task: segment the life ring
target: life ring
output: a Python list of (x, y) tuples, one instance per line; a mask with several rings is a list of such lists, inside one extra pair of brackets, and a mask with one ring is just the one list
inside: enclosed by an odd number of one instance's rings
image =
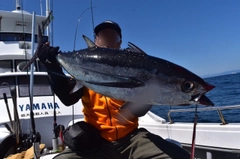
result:
[[(23, 67), (28, 63), (24, 61), (22, 62), (20, 62), (17, 66), (17, 72), (23, 72), (23, 70), (22, 71)], [(27, 70), (30, 71), (30, 67), (25, 70), (24, 71), (25, 73)], [(33, 69), (35, 72), (35, 65)]]

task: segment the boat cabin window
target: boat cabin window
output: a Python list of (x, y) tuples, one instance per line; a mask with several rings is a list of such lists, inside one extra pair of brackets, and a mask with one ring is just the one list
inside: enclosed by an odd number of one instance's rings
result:
[[(10, 76), (8, 77), (0, 77), (0, 99), (3, 99), (3, 93), (7, 93), (6, 94), (9, 99), (11, 96), (10, 88), (12, 90), (16, 90), (15, 84), (16, 82), (15, 83), (15, 78), (14, 76)], [(16, 93), (16, 91), (13, 92)]]
[(12, 68), (12, 60), (2, 60), (0, 63), (0, 73), (12, 72), (13, 71)]
[[(0, 41), (27, 41), (31, 42), (31, 34), (29, 33), (0, 33)], [(48, 41), (48, 37), (46, 36), (41, 37), (43, 38), (43, 43), (47, 42)], [(35, 35), (35, 43), (37, 43), (37, 35)]]
[[(31, 67), (29, 66), (26, 70), (22, 70), (25, 65), (30, 61), (28, 60), (15, 60), (15, 72), (20, 72), (24, 71), (22, 72), (30, 71)], [(35, 70), (35, 62), (34, 64), (34, 72)]]
[[(53, 93), (50, 86), (48, 76), (34, 76), (33, 96), (52, 96), (53, 94)], [(29, 90), (30, 84), (30, 76), (18, 76), (19, 95), (19, 97), (28, 97), (30, 89)]]
[[(22, 70), (22, 68), (30, 61), (28, 60), (15, 60), (15, 72), (24, 72), (28, 71), (30, 72), (31, 67), (29, 66), (26, 70)], [(34, 71), (42, 72), (46, 72), (47, 71), (45, 66), (38, 60), (37, 59), (34, 63)]]

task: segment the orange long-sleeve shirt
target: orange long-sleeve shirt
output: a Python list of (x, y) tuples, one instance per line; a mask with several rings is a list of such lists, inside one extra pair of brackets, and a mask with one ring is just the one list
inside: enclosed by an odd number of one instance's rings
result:
[(102, 137), (109, 141), (114, 141), (119, 139), (123, 137), (138, 127), (138, 118), (131, 114), (131, 112), (127, 109), (123, 110), (119, 108), (125, 103), (122, 101), (116, 100), (102, 95), (95, 92), (86, 88), (84, 90), (84, 94), (82, 98), (82, 102), (84, 107), (83, 112), (85, 116), (85, 121), (100, 130), (100, 133)]

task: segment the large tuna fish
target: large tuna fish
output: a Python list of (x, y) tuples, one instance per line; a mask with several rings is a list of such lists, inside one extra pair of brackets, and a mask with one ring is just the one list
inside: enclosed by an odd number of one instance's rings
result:
[(83, 37), (88, 46), (88, 48), (72, 52), (58, 54), (57, 59), (61, 66), (76, 79), (80, 81), (85, 86), (99, 93), (113, 98), (131, 102), (150, 104), (155, 105), (187, 105), (199, 103), (205, 105), (214, 105), (204, 94), (215, 87), (207, 83), (201, 78), (184, 68), (168, 61), (148, 55), (132, 43), (129, 43), (129, 47), (123, 50), (103, 48), (97, 47), (90, 39), (83, 35)]

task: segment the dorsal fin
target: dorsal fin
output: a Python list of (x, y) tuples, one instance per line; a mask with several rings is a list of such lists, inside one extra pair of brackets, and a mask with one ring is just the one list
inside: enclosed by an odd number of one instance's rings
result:
[(139, 53), (146, 54), (146, 52), (145, 52), (141, 49), (132, 43), (130, 42), (128, 42), (128, 48), (126, 48), (130, 51)]
[(82, 35), (84, 39), (87, 44), (89, 49), (93, 49), (97, 48), (97, 45), (91, 40), (86, 36), (84, 35)]

